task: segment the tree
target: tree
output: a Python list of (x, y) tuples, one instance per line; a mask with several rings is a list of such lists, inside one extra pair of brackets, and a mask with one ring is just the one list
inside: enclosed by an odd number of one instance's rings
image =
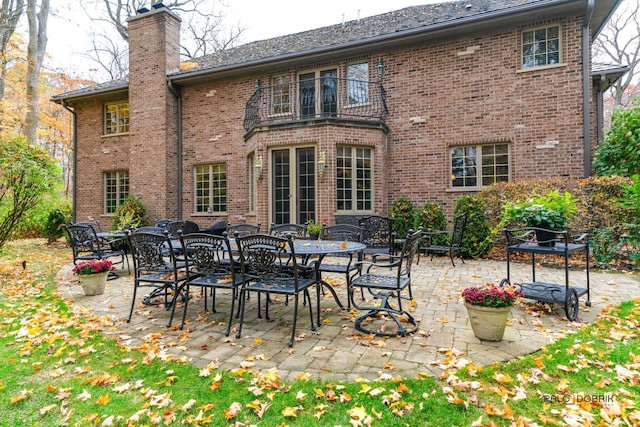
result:
[[(232, 27), (227, 30), (223, 26), (224, 13), (217, 11), (220, 5), (224, 6), (221, 0), (213, 2), (209, 0), (166, 0), (162, 3), (173, 12), (178, 13), (182, 19), (181, 52), (183, 59), (187, 60), (218, 51), (234, 46), (238, 41), (244, 29), (238, 26)], [(128, 58), (126, 46), (128, 42), (128, 28), (126, 23), (127, 19), (136, 15), (138, 10), (148, 6), (148, 0), (82, 0), (84, 9), (93, 11), (89, 18), (99, 26), (104, 25), (108, 28), (114, 28), (119, 36), (119, 40), (107, 34), (95, 33), (92, 51), (86, 56), (95, 63), (113, 80), (126, 77), (128, 68)]]
[(11, 37), (15, 31), (17, 24), (24, 8), (24, 0), (2, 0), (2, 8), (0, 11), (0, 116), (2, 115), (4, 94), (5, 90), (5, 80), (8, 58), (7, 51)]
[(18, 225), (27, 211), (37, 205), (43, 196), (53, 191), (56, 182), (60, 180), (60, 169), (47, 151), (30, 143), (23, 137), (8, 137), (0, 140), (0, 248), (4, 245)]
[(633, 106), (629, 108), (619, 108), (613, 113), (611, 128), (605, 136), (604, 142), (596, 151), (595, 156), (594, 169), (596, 174), (604, 176), (617, 175), (628, 177), (640, 174), (640, 99), (637, 99)]
[(47, 29), (47, 23), (49, 12), (49, 0), (41, 0), (40, 9), (37, 11), (37, 0), (27, 0), (27, 15), (29, 31), (29, 36), (27, 52), (27, 63), (26, 86), (27, 105), (25, 121), (25, 133), (27, 140), (35, 143), (37, 140), (37, 133), (39, 113), (39, 82), (40, 72), (46, 51), (47, 37), (46, 33)]
[(631, 101), (634, 97), (627, 94), (628, 89), (636, 88), (636, 96), (638, 87), (631, 85), (638, 77), (640, 58), (640, 0), (625, 0), (620, 8), (609, 20), (593, 44), (595, 61), (612, 62), (617, 64), (628, 65), (629, 71), (613, 85), (611, 89), (614, 102), (614, 109), (619, 106), (629, 106)]

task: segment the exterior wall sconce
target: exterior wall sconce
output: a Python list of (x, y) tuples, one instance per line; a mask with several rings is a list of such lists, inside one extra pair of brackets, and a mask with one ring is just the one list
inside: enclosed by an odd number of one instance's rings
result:
[(380, 78), (383, 76), (384, 72), (384, 67), (385, 67), (383, 58), (379, 58), (378, 60), (377, 69), (378, 77)]
[(263, 174), (263, 159), (262, 155), (258, 155), (254, 165), (254, 169), (255, 175), (257, 179), (261, 179)]
[(322, 151), (317, 162), (318, 174), (319, 177), (322, 177), (324, 173), (326, 166), (326, 152)]

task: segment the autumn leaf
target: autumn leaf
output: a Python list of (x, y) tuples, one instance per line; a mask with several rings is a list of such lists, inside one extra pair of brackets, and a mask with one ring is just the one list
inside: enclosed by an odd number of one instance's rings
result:
[(229, 420), (236, 417), (242, 409), (242, 405), (238, 402), (233, 402), (230, 406), (230, 407), (224, 410), (224, 413), (227, 420)]
[(110, 399), (108, 395), (106, 393), (105, 395), (101, 395), (95, 402), (95, 404), (100, 405), (105, 405), (109, 403), (110, 401)]
[(282, 411), (283, 416), (286, 417), (297, 417), (297, 412), (304, 409), (301, 405), (296, 407), (285, 407)]

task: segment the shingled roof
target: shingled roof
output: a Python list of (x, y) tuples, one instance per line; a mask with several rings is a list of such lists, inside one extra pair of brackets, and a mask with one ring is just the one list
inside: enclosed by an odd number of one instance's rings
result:
[(361, 42), (386, 36), (397, 37), (411, 31), (446, 23), (453, 24), (457, 21), (490, 13), (537, 3), (548, 3), (548, 0), (469, 0), (414, 6), (382, 14), (334, 25), (264, 40), (256, 41), (204, 56), (193, 61), (197, 66), (188, 71), (232, 66), (254, 61), (323, 48), (337, 47), (356, 42)]
[[(256, 63), (275, 62), (283, 58), (357, 45), (364, 45), (382, 40), (398, 39), (417, 33), (478, 22), (494, 17), (525, 12), (535, 13), (534, 10), (559, 4), (576, 3), (569, 0), (465, 0), (409, 7), (382, 14), (288, 35), (252, 42), (192, 60), (179, 71), (169, 74), (169, 79), (177, 80), (191, 76), (218, 72), (227, 69), (236, 69)], [(103, 92), (110, 89), (120, 89), (127, 84), (120, 80), (65, 93), (54, 97), (53, 101)], [(604, 17), (600, 17), (597, 27), (603, 24)], [(617, 4), (620, 0), (604, 0), (604, 2), (613, 2)]]

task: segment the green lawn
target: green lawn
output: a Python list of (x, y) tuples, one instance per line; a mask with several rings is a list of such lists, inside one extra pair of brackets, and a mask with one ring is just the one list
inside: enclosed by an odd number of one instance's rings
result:
[(124, 349), (100, 332), (110, 325), (98, 316), (75, 316), (56, 293), (55, 274), (70, 258), (70, 250), (62, 246), (51, 247), (39, 240), (9, 242), (0, 254), (0, 426), (148, 426), (152, 425), (237, 426), (249, 425), (266, 426), (431, 426), (640, 425), (640, 350), (640, 300), (626, 302), (601, 314), (595, 322), (547, 347), (540, 352), (508, 363), (480, 368), (452, 350), (446, 359), (447, 369), (441, 378), (393, 378), (377, 382), (330, 383), (301, 377), (293, 383), (284, 383), (276, 371), (255, 371), (249, 363), (232, 371), (220, 371), (214, 366), (199, 369), (192, 365), (164, 359), (152, 342), (137, 350)]

